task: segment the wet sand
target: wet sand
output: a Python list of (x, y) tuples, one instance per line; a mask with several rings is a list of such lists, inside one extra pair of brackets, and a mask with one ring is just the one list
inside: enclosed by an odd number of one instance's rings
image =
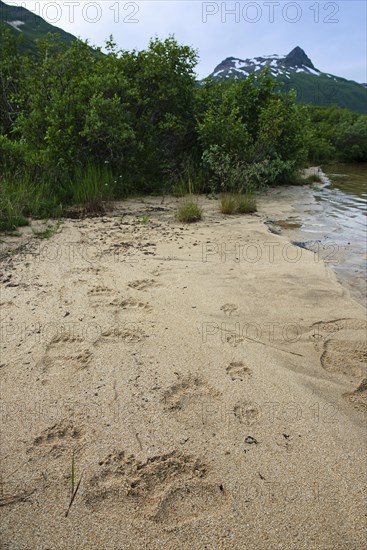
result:
[[(354, 299), (366, 307), (367, 282), (366, 262), (367, 258), (366, 229), (367, 183), (367, 169), (365, 165), (333, 165), (324, 169), (332, 172), (327, 176), (321, 169), (316, 167), (305, 170), (308, 175), (315, 173), (323, 180), (312, 185), (297, 187), (285, 187), (270, 189), (263, 206), (267, 210), (272, 227), (292, 242), (296, 242), (315, 252), (336, 274), (338, 279), (349, 291)], [(274, 205), (281, 217), (275, 218), (273, 214)]]
[(123, 201), (101, 219), (65, 220), (51, 240), (37, 240), (25, 229), (21, 238), (3, 238), (1, 298), (1, 482), (2, 548), (185, 549), (365, 549), (366, 427), (366, 312), (337, 281), (331, 269), (312, 252), (292, 245), (284, 236), (272, 234), (265, 223), (270, 213), (279, 220), (282, 210), (270, 197), (261, 198), (257, 215), (228, 217), (219, 213), (217, 200), (198, 199), (204, 210), (204, 221), (189, 226), (177, 223), (173, 217), (179, 199), (165, 197)]

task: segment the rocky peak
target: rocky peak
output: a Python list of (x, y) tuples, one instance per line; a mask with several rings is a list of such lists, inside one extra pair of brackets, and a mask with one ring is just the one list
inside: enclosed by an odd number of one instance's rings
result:
[(300, 67), (305, 66), (310, 68), (315, 70), (315, 68), (312, 62), (306, 54), (304, 50), (298, 46), (297, 46), (286, 56), (284, 60), (284, 64), (293, 67)]

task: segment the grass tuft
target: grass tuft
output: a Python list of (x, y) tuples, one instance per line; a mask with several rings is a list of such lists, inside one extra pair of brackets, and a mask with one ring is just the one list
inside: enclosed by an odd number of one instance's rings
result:
[(220, 196), (220, 211), (224, 214), (230, 215), (235, 213), (236, 211), (236, 205), (235, 196), (231, 194), (225, 193)]
[(252, 213), (257, 211), (256, 204), (256, 200), (253, 194), (248, 193), (246, 194), (237, 193), (237, 194), (226, 193), (221, 195), (220, 200), (220, 211), (224, 214), (230, 215), (239, 213), (241, 214), (248, 213)]
[(314, 173), (312, 174), (311, 174), (305, 178), (304, 179), (305, 182), (314, 183), (320, 183), (323, 181), (319, 174)]
[(256, 202), (254, 195), (250, 194), (246, 194), (242, 195), (240, 194), (236, 196), (236, 211), (241, 214), (252, 213), (253, 213), (257, 211)]
[(198, 221), (202, 219), (202, 210), (197, 203), (192, 200), (193, 199), (188, 199), (184, 204), (180, 206), (176, 214), (176, 219), (181, 222), (188, 223), (193, 223)]

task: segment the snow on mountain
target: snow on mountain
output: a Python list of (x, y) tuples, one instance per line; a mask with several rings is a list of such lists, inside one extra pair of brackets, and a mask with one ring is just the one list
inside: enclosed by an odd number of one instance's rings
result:
[(260, 56), (260, 57), (241, 59), (233, 57), (228, 57), (217, 66), (211, 75), (217, 78), (226, 78), (230, 77), (245, 78), (250, 74), (264, 69), (268, 67), (274, 76), (283, 75), (288, 76), (292, 73), (297, 73), (302, 72), (317, 76), (323, 73), (314, 67), (311, 61), (300, 47), (296, 47), (287, 55), (282, 56), (277, 54)]

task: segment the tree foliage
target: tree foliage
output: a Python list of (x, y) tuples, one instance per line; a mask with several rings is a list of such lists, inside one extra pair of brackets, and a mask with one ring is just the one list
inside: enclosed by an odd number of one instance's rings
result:
[(309, 117), (307, 139), (308, 155), (310, 162), (325, 162), (331, 160), (335, 160), (345, 162), (367, 162), (367, 116), (358, 114), (335, 106), (331, 107), (320, 107), (308, 106), (308, 113)]

